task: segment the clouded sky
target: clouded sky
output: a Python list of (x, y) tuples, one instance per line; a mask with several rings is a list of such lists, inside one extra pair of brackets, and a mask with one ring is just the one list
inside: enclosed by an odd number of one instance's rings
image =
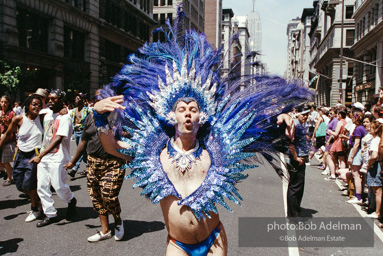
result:
[[(291, 19), (299, 17), (300, 18), (304, 8), (312, 8), (313, 0), (256, 0), (255, 9), (260, 15), (262, 26), (262, 61), (267, 63), (270, 74), (283, 76), (286, 68), (287, 42), (287, 37), (286, 32), (288, 23)], [(253, 5), (253, 0), (223, 0), (223, 8), (231, 8), (236, 16), (245, 16), (252, 11)]]

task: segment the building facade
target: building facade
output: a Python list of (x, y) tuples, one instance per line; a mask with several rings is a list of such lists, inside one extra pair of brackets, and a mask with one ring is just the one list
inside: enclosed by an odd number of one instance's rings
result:
[(300, 56), (300, 33), (301, 29), (298, 27), (300, 24), (300, 20), (301, 19), (297, 18), (296, 19), (292, 19), (288, 24), (286, 33), (288, 38), (287, 53), (287, 65), (286, 70), (285, 79), (290, 80), (294, 79), (298, 77), (298, 73)]
[(39, 87), (63, 89), (69, 91), (78, 90), (93, 94), (95, 90), (110, 82), (112, 76), (117, 73), (126, 61), (126, 56), (134, 52), (147, 41), (152, 41), (152, 28), (155, 23), (153, 19), (153, 0), (138, 1), (134, 0), (121, 1), (115, 0), (85, 0), (81, 1), (67, 0), (57, 0), (53, 1), (43, 0), (30, 1), (26, 0), (16, 0), (12, 1), (1, 1), (0, 8), (2, 12), (0, 16), (0, 58), (8, 63), (22, 67), (23, 74), (20, 84), (20, 97), (24, 98), (28, 93), (33, 92)]
[[(153, 19), (158, 22), (157, 26), (164, 26), (167, 19), (172, 23), (176, 19), (177, 15), (178, 7), (180, 6), (185, 15), (183, 22), (184, 29), (192, 29), (200, 33), (204, 31), (205, 22), (204, 18), (205, 10), (205, 0), (154, 0), (153, 13)], [(165, 36), (162, 32), (158, 32), (153, 35), (153, 41), (165, 41)]]
[[(354, 32), (355, 28), (353, 16), (354, 8), (354, 0), (345, 0), (341, 2), (336, 0), (321, 0), (313, 2), (314, 8), (310, 32), (310, 52), (311, 58), (310, 67), (319, 77), (317, 82), (316, 99), (316, 103), (320, 105), (335, 106), (340, 101), (345, 105), (351, 104), (352, 100), (352, 88), (353, 62), (347, 62), (345, 58), (352, 58), (353, 54), (350, 49), (354, 42)], [(342, 72), (340, 57), (342, 51), (344, 58), (342, 64)], [(344, 11), (342, 14), (342, 3), (344, 3)]]
[(233, 56), (233, 52), (231, 48), (233, 44), (232, 43), (233, 28), (232, 23), (232, 19), (234, 15), (232, 9), (223, 9), (222, 14), (222, 31), (221, 44), (224, 54), (223, 58), (222, 75), (226, 77), (227, 77), (230, 69), (231, 69), (231, 65)]
[(223, 20), (222, 13), (222, 0), (210, 0), (205, 2), (205, 20), (204, 25), (205, 23), (204, 31), (210, 44), (214, 45), (215, 48), (218, 49), (221, 47), (222, 43), (222, 24)]
[(236, 27), (238, 35), (238, 39), (241, 46), (241, 76), (247, 76), (251, 74), (251, 60), (253, 60), (249, 57), (250, 51), (251, 53), (250, 48), (249, 38), (250, 36), (248, 31), (248, 27), (247, 16), (235, 16), (233, 21), (234, 23), (234, 27)]
[(382, 85), (383, 71), (382, 73), (383, 61), (383, 1), (379, 0), (364, 0), (366, 1), (357, 0), (355, 3), (354, 21), (355, 19), (355, 42), (351, 49), (354, 53), (354, 59), (353, 99), (355, 103), (357, 101), (362, 103), (371, 105), (375, 103), (378, 95), (378, 90)]

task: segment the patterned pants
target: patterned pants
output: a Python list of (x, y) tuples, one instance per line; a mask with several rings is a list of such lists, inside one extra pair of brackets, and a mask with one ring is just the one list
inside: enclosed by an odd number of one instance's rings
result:
[(87, 186), (90, 197), (92, 201), (94, 210), (101, 215), (106, 215), (111, 214), (117, 218), (120, 217), (121, 207), (118, 198), (119, 192), (120, 192), (125, 174), (125, 169), (120, 169), (124, 162), (124, 160), (116, 158), (105, 158), (107, 159), (96, 158), (89, 155), (87, 157)]

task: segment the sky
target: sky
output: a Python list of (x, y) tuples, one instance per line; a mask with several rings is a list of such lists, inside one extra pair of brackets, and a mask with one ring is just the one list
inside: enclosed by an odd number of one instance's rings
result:
[[(255, 9), (260, 15), (262, 26), (262, 61), (267, 64), (268, 70), (271, 75), (276, 75), (283, 76), (287, 65), (286, 61), (287, 53), (287, 25), (290, 20), (301, 16), (304, 8), (312, 8), (313, 0), (256, 0)], [(253, 0), (223, 0), (223, 8), (231, 8), (236, 16), (245, 16), (253, 10)]]

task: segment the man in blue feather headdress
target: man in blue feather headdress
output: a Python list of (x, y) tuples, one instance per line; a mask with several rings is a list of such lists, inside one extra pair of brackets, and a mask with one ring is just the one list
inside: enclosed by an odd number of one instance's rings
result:
[[(230, 76), (230, 87), (227, 79), (221, 77), (219, 67), (223, 58), (221, 52), (214, 50), (208, 42), (205, 35), (189, 30), (181, 38), (178, 34), (177, 21), (173, 30), (169, 24), (169, 33), (165, 33), (168, 40), (145, 45), (139, 49), (140, 55), (129, 55), (129, 62), (102, 92), (104, 99), (96, 104), (94, 110), (95, 123), (98, 128), (100, 140), (108, 153), (114, 155), (122, 154), (135, 157), (127, 166), (133, 170), (127, 177), (135, 179), (135, 186), (143, 189), (142, 193), (154, 203), (160, 203), (169, 236), (166, 251), (166, 255), (227, 255), (226, 233), (219, 219), (217, 206), (220, 205), (232, 212), (225, 200), (228, 199), (239, 205), (242, 198), (235, 185), (247, 177), (243, 172), (256, 166), (247, 160), (259, 152), (271, 161), (278, 150), (275, 146), (275, 134), (271, 134), (271, 128), (277, 125), (277, 116), (311, 97), (304, 88), (295, 83), (289, 83), (279, 77), (248, 77), (235, 79)], [(110, 112), (117, 112), (120, 120), (111, 129), (107, 117)], [(132, 136), (115, 138), (113, 129), (123, 129)], [(255, 83), (257, 84), (237, 90), (242, 85)]]
[[(215, 212), (210, 213), (210, 218), (205, 218), (199, 221), (195, 216), (192, 209), (188, 206), (179, 204), (180, 199), (191, 197), (205, 181), (209, 170), (211, 166), (211, 159), (207, 150), (203, 148), (197, 137), (198, 132), (201, 126), (201, 118), (203, 114), (197, 101), (191, 97), (181, 97), (175, 102), (171, 112), (169, 114), (175, 129), (174, 137), (170, 138), (167, 143), (165, 148), (160, 152), (160, 161), (162, 165), (162, 169), (166, 174), (176, 194), (167, 196), (160, 201), (161, 208), (164, 215), (164, 219), (169, 233), (167, 246), (166, 255), (205, 255), (209, 252), (215, 255), (227, 255), (227, 239), (225, 231), (219, 219), (219, 214)], [(113, 154), (118, 154), (115, 149), (129, 147), (128, 145), (116, 141), (112, 133), (105, 134), (101, 132), (100, 137), (106, 149)], [(95, 106), (95, 110), (102, 114), (107, 109), (116, 108), (120, 108), (121, 97), (117, 97), (109, 98)]]

